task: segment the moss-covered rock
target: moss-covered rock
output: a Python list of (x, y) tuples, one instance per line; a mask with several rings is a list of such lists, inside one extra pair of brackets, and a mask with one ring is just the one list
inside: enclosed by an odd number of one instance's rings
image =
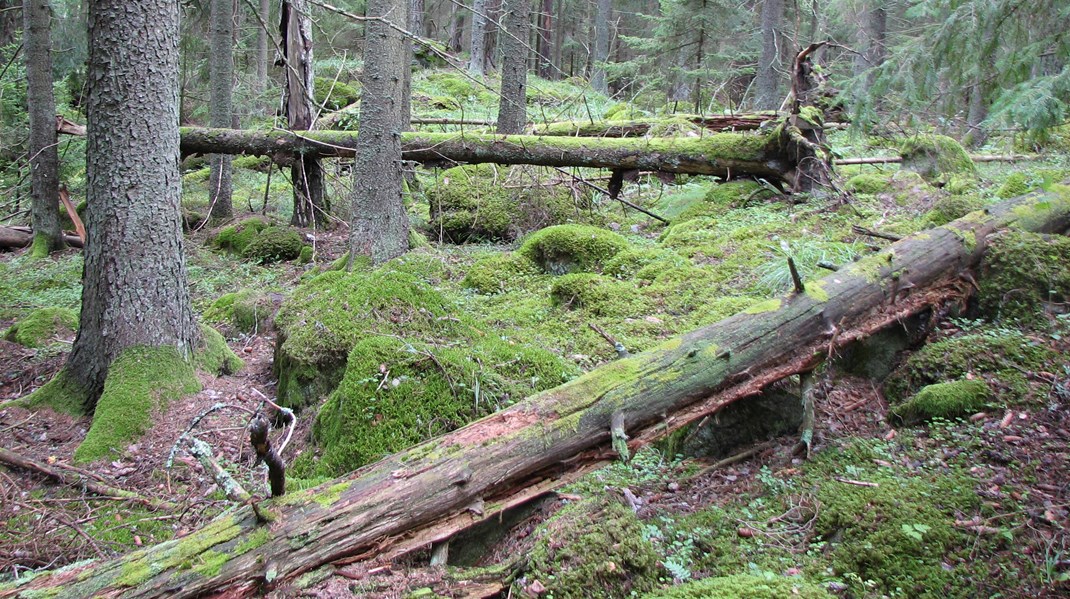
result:
[(634, 107), (628, 103), (618, 103), (607, 109), (603, 118), (608, 121), (623, 121), (639, 119), (644, 117), (642, 111)]
[(314, 81), (314, 99), (316, 104), (328, 110), (334, 111), (354, 103), (360, 99), (360, 91), (359, 84), (353, 84), (322, 77), (316, 77)]
[(219, 248), (241, 254), (251, 242), (255, 240), (259, 233), (270, 226), (270, 221), (261, 217), (251, 217), (236, 224), (224, 227), (213, 237), (212, 244)]
[(313, 246), (309, 245), (304, 245), (301, 249), (298, 259), (298, 264), (308, 264), (312, 262), (314, 254), (314, 250)]
[(269, 263), (295, 259), (299, 257), (304, 246), (304, 237), (296, 230), (285, 227), (269, 227), (262, 230), (242, 251), (242, 256), (247, 259), (262, 263)]
[(462, 286), (484, 294), (495, 294), (509, 290), (518, 279), (539, 273), (538, 269), (534, 263), (524, 257), (512, 252), (504, 252), (480, 259), (470, 267), (462, 281)]
[(201, 323), (200, 327), (201, 335), (200, 346), (195, 349), (194, 360), (197, 367), (206, 372), (215, 375), (231, 374), (236, 372), (244, 366), (244, 362), (230, 349), (222, 335), (210, 326)]
[[(636, 278), (652, 280), (657, 272), (689, 265), (687, 260), (672, 250), (657, 248), (628, 248), (621, 251), (606, 262), (603, 271), (605, 275), (614, 277), (622, 280)], [(638, 276), (641, 271), (645, 276)]]
[(581, 309), (595, 316), (634, 316), (642, 310), (642, 301), (634, 285), (601, 275), (592, 273), (570, 273), (557, 278), (553, 281), (550, 294), (553, 304), (568, 309), (576, 310)]
[(35, 348), (45, 345), (59, 334), (76, 331), (79, 324), (79, 317), (76, 311), (65, 308), (41, 308), (32, 311), (12, 325), (4, 334), (5, 339), (26, 347)]
[(1050, 236), (1025, 232), (1006, 232), (991, 238), (982, 263), (979, 299), (982, 314), (998, 320), (1008, 320), (1027, 325), (1042, 325), (1048, 322), (1048, 314), (1062, 311), (1070, 296), (1070, 238), (1063, 236)]
[(942, 180), (946, 182), (951, 175), (963, 175), (974, 176), (977, 170), (967, 151), (955, 140), (949, 137), (940, 135), (917, 135), (904, 140), (900, 149), (903, 168), (916, 172), (929, 181)]
[(892, 186), (889, 175), (877, 173), (862, 173), (852, 177), (846, 182), (845, 187), (848, 191), (859, 194), (865, 194), (874, 195), (887, 192), (892, 190)]
[(90, 462), (111, 457), (135, 440), (151, 426), (154, 412), (161, 410), (170, 402), (186, 394), (199, 391), (201, 387), (192, 367), (174, 347), (133, 347), (123, 351), (110, 365), (102, 394), (96, 405), (92, 424), (85, 438), (74, 453), (74, 460), (81, 463)]
[(441, 235), (444, 240), (455, 243), (493, 241), (511, 241), (527, 233), (544, 227), (567, 222), (580, 216), (570, 190), (566, 186), (544, 184), (551, 179), (549, 171), (538, 167), (501, 167), (491, 164), (459, 166), (445, 171), (427, 191), (430, 212), (429, 233), (436, 238)]
[(629, 246), (628, 241), (620, 235), (608, 230), (586, 225), (559, 225), (540, 230), (527, 238), (518, 250), (518, 254), (534, 262), (545, 272), (557, 275), (573, 272), (598, 272), (612, 258)]
[(983, 208), (986, 203), (983, 199), (974, 195), (946, 195), (939, 198), (925, 217), (935, 226), (940, 226), (964, 216), (969, 213)]
[(536, 530), (536, 545), (528, 555), (528, 567), (522, 579), (516, 583), (518, 595), (524, 585), (538, 581), (546, 590), (546, 595), (561, 599), (599, 597), (626, 597), (652, 590), (660, 572), (659, 557), (653, 545), (643, 533), (643, 525), (632, 511), (614, 499), (604, 498), (585, 500), (566, 506)]
[(338, 476), (383, 457), (457, 428), (507, 406), (535, 392), (561, 384), (575, 374), (573, 367), (545, 350), (487, 334), (464, 317), (450, 322), (448, 337), (430, 328), (407, 331), (401, 335), (365, 335), (350, 351), (341, 383), (322, 407), (314, 423), (313, 436), (319, 450), (316, 457), (310, 455), (294, 463), (294, 474), (301, 477), (313, 475)]
[(741, 180), (712, 185), (705, 195), (702, 202), (693, 203), (682, 211), (677, 217), (673, 219), (673, 223), (681, 222), (696, 218), (721, 216), (731, 208), (740, 206), (749, 200), (766, 192), (766, 188), (756, 182), (747, 180)]
[(795, 577), (760, 576), (745, 574), (707, 578), (644, 595), (643, 599), (781, 599), (789, 598), (810, 599), (832, 599), (834, 596), (817, 584)]
[(244, 289), (237, 292), (229, 293), (219, 297), (204, 313), (204, 319), (209, 322), (224, 324), (234, 328), (234, 330), (247, 334), (267, 331), (271, 328), (274, 316), (282, 302), (283, 296), (279, 294), (263, 292), (251, 289)]
[(1029, 178), (1024, 173), (1018, 172), (1014, 172), (1007, 176), (1003, 183), (996, 192), (997, 196), (1002, 199), (1007, 199), (1023, 195), (1035, 188), (1031, 183)]
[(894, 405), (901, 403), (928, 385), (958, 380), (969, 376), (986, 378), (1002, 405), (1023, 400), (1031, 391), (1028, 380), (1022, 372), (1045, 370), (1053, 367), (1058, 359), (1058, 354), (1046, 346), (1016, 330), (991, 329), (946, 339), (929, 344), (912, 354), (885, 382), (885, 391), (890, 403)]
[(926, 385), (913, 397), (904, 403), (893, 407), (892, 414), (908, 422), (929, 420), (936, 417), (948, 418), (961, 416), (976, 412), (984, 408), (992, 396), (991, 390), (983, 379), (963, 379), (955, 381)]

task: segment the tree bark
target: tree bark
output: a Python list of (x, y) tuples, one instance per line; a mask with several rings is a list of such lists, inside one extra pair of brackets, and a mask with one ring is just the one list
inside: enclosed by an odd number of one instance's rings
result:
[[(234, 71), (233, 51), (234, 19), (234, 6), (232, 0), (210, 0), (210, 122), (213, 127), (230, 127), (233, 111), (232, 95)], [(233, 217), (232, 196), (232, 157), (224, 154), (215, 154), (210, 156), (210, 176), (209, 183), (210, 217), (217, 220), (224, 220)]]
[(484, 73), (484, 58), (487, 24), (487, 10), (488, 0), (473, 0), (472, 7), (473, 16), (472, 21), (470, 47), (470, 54), (468, 70), (473, 77), (482, 77)]
[(453, 5), (448, 38), (447, 49), (452, 52), (460, 52), (462, 48), (462, 43), (466, 10)]
[(597, 0), (597, 5), (594, 25), (595, 35), (593, 60), (594, 64), (591, 80), (591, 85), (594, 90), (604, 94), (608, 94), (608, 85), (604, 66), (609, 57), (609, 42), (611, 22), (611, 14), (612, 8), (610, 0)]
[[(525, 500), (564, 484), (577, 474), (614, 458), (611, 429), (618, 423), (632, 451), (787, 377), (810, 371), (838, 349), (909, 317), (959, 299), (971, 289), (962, 274), (978, 264), (990, 234), (1009, 225), (1038, 232), (1063, 231), (1070, 225), (1070, 198), (1064, 190), (1026, 195), (893, 244), (881, 252), (807, 285), (805, 292), (763, 302), (729, 318), (668, 341), (649, 351), (614, 361), (564, 385), (543, 392), (481, 420), (318, 487), (258, 505), (270, 522), (262, 522), (250, 506), (243, 506), (183, 538), (136, 551), (124, 557), (36, 577), (11, 593), (53, 588), (67, 596), (192, 597), (225, 590), (231, 597), (263, 592), (331, 562), (391, 558), (444, 540)], [(189, 568), (190, 564), (212, 563), (212, 569)]]
[(402, 254), (408, 249), (409, 222), (402, 200), (402, 155), (399, 138), (404, 105), (402, 101), (403, 69), (409, 69), (408, 64), (402, 62), (405, 48), (412, 45), (387, 23), (402, 27), (406, 24), (405, 9), (408, 0), (369, 0), (366, 11), (370, 19), (367, 23), (359, 126), (355, 147), (357, 159), (353, 170), (352, 213), (350, 235), (350, 266), (355, 255), (368, 255), (376, 265)]
[[(30, 246), (33, 240), (33, 236), (32, 229), (0, 226), (0, 249), (13, 249), (26, 247)], [(64, 234), (64, 240), (67, 245), (73, 247), (82, 247), (84, 242), (76, 235), (70, 235)]]
[[(413, 35), (421, 37), (427, 37), (424, 30), (424, 22), (425, 0), (410, 0), (410, 4), (409, 25), (408, 29)], [(413, 41), (414, 44), (418, 43)]]
[(775, 110), (779, 108), (782, 98), (779, 91), (779, 82), (780, 78), (778, 70), (781, 66), (778, 35), (778, 30), (784, 11), (784, 0), (763, 0), (760, 25), (762, 42), (762, 50), (756, 74), (755, 81), (756, 94), (755, 107), (760, 110)]
[(125, 349), (134, 346), (170, 346), (189, 357), (198, 335), (190, 302), (180, 215), (181, 181), (179, 172), (178, 85), (179, 59), (178, 44), (179, 4), (168, 0), (98, 0), (90, 3), (86, 158), (87, 172), (87, 232), (80, 327), (64, 372), (87, 393), (90, 411), (95, 405), (111, 362)]
[[(533, 134), (548, 136), (604, 137), (641, 137), (647, 135), (653, 127), (659, 124), (658, 120), (642, 121), (570, 121), (537, 125)], [(718, 115), (714, 116), (675, 114), (666, 122), (682, 119), (714, 132), (739, 131), (749, 131), (756, 130), (764, 123), (772, 121), (778, 118), (777, 114), (772, 112), (763, 113), (743, 113), (732, 115)]]
[(7, 60), (10, 56), (2, 50), (15, 42), (16, 36), (20, 23), (21, 16), (19, 13), (19, 8), (22, 4), (22, 0), (0, 0), (0, 59)]
[[(269, 48), (269, 36), (265, 25), (270, 22), (270, 0), (259, 0), (259, 19), (257, 19), (256, 60), (256, 79), (254, 83), (254, 88), (257, 94), (263, 94), (267, 88), (268, 80)], [(271, 109), (270, 104), (266, 108)]]
[[(775, 129), (769, 133), (722, 133), (701, 138), (619, 139), (541, 137), (524, 135), (506, 136), (487, 134), (414, 132), (401, 134), (403, 158), (429, 164), (460, 162), (467, 163), (527, 164), (547, 166), (650, 170), (726, 177), (759, 176), (794, 184), (797, 163), (791, 161), (785, 145), (794, 143)], [(298, 153), (306, 156), (335, 157), (355, 156), (358, 133), (334, 131), (302, 133), (301, 138), (287, 132), (245, 131), (183, 128), (183, 153), (221, 153), (267, 155)]]
[(499, 34), (499, 22), (501, 18), (503, 0), (486, 0), (486, 8), (487, 22), (484, 33), (483, 66), (484, 73), (495, 69)]
[[(307, 0), (282, 0), (280, 28), (284, 53), (284, 66), (286, 74), (286, 85), (284, 89), (284, 100), (289, 128), (295, 131), (305, 131), (313, 128), (315, 115), (313, 97), (314, 84), (312, 39)], [(321, 165), (314, 157), (302, 156), (291, 166), (291, 177), (294, 193), (294, 207), (291, 224), (295, 226), (327, 225), (329, 211), (323, 197), (323, 175)]]
[(34, 232), (33, 255), (40, 258), (65, 246), (59, 222), (58, 199), (59, 180), (56, 124), (52, 77), (51, 21), (52, 13), (48, 0), (23, 0), (23, 38), (27, 83), (27, 100), (30, 130), (28, 148), (31, 173), (31, 213)]
[(536, 71), (539, 77), (547, 80), (556, 78), (554, 74), (552, 55), (553, 50), (551, 41), (554, 27), (554, 0), (542, 0), (540, 11), (538, 15), (538, 24), (536, 52)]
[(531, 0), (506, 0), (503, 5), (503, 30), (500, 45), (502, 52), (502, 71), (498, 117), (496, 131), (502, 134), (517, 134), (522, 133), (527, 123), (526, 100), (527, 75), (529, 48), (528, 44), (531, 22)]

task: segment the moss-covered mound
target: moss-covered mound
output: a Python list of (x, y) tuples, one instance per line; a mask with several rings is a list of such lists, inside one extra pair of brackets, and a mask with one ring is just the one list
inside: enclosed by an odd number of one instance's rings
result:
[(985, 204), (983, 199), (974, 195), (947, 195), (939, 198), (925, 217), (935, 226), (941, 226), (964, 216), (969, 213), (983, 208)]
[(599, 597), (626, 597), (652, 590), (661, 570), (655, 548), (644, 533), (644, 527), (632, 510), (610, 497), (603, 497), (567, 505), (536, 530), (536, 546), (530, 551), (527, 571), (517, 584), (523, 586), (539, 582), (546, 590), (546, 595), (561, 599)]
[(354, 103), (360, 99), (359, 83), (353, 84), (322, 77), (316, 77), (314, 81), (314, 99), (316, 104), (323, 107), (327, 110), (336, 110)]
[(536, 167), (501, 167), (489, 164), (459, 166), (445, 171), (427, 191), (430, 214), (429, 233), (434, 237), (442, 236), (444, 240), (455, 243), (490, 241), (511, 241), (531, 231), (576, 219), (580, 215), (570, 189), (565, 186), (549, 184), (550, 175), (543, 169)]
[(485, 257), (480, 259), (470, 267), (462, 282), (462, 286), (484, 294), (494, 294), (503, 292), (508, 290), (511, 284), (517, 282), (518, 278), (536, 274), (540, 271), (533, 262), (524, 257), (512, 252), (506, 252)]
[(40, 308), (31, 312), (11, 326), (3, 335), (6, 340), (31, 348), (41, 347), (60, 334), (77, 330), (79, 322), (77, 312), (66, 308)]
[(269, 263), (295, 259), (299, 257), (304, 246), (304, 238), (298, 231), (285, 227), (269, 227), (264, 229), (253, 239), (246, 246), (241, 253), (244, 258), (261, 263)]
[(762, 576), (739, 574), (737, 575), (708, 578), (643, 595), (644, 599), (784, 599), (792, 598), (807, 599), (832, 599), (832, 595), (820, 586), (802, 579), (790, 577)]
[(1057, 312), (1056, 306), (1064, 306), (1070, 295), (1070, 238), (1063, 236), (1051, 236), (1022, 232), (1006, 232), (992, 238), (983, 260), (979, 297), (982, 314), (1003, 321), (1013, 321), (1027, 325), (1040, 325), (1047, 321), (1045, 314)]
[(643, 302), (634, 285), (601, 275), (592, 273), (572, 273), (556, 278), (551, 286), (551, 299), (553, 304), (567, 309), (576, 310), (582, 309), (596, 316), (634, 316), (641, 311)]
[[(135, 347), (123, 351), (109, 368), (103, 392), (97, 403), (92, 424), (84, 440), (74, 453), (74, 461), (83, 463), (109, 458), (135, 440), (151, 426), (154, 412), (161, 410), (171, 401), (185, 394), (197, 392), (201, 387), (192, 367), (173, 347)], [(61, 372), (57, 377), (66, 376)]]
[(548, 351), (508, 340), (486, 333), (465, 319), (451, 324), (448, 337), (428, 327), (398, 335), (367, 336), (358, 341), (349, 354), (343, 379), (319, 412), (312, 432), (319, 449), (318, 457), (309, 456), (294, 463), (295, 476), (339, 476), (368, 463), (454, 429), (507, 406), (535, 392), (558, 385), (574, 375), (574, 369)]
[(949, 418), (967, 415), (979, 411), (984, 408), (993, 394), (983, 379), (962, 379), (955, 381), (926, 385), (913, 397), (892, 409), (892, 414), (907, 422), (925, 421), (935, 418)]
[(204, 313), (204, 319), (209, 322), (225, 324), (240, 332), (249, 334), (266, 331), (272, 327), (274, 317), (283, 298), (280, 294), (263, 292), (251, 289), (244, 289), (237, 292), (225, 294), (217, 299)]
[(212, 244), (221, 249), (241, 254), (251, 242), (255, 240), (259, 233), (270, 226), (270, 221), (261, 217), (252, 217), (235, 224), (224, 227), (212, 239)]
[(446, 298), (427, 283), (409, 274), (393, 271), (388, 268), (370, 273), (329, 271), (298, 287), (280, 309), (275, 320), (277, 333), (274, 368), (279, 380), (278, 397), (280, 404), (295, 408), (302, 407), (333, 391), (341, 379), (349, 353), (360, 339), (374, 335), (394, 335), (401, 338), (418, 334), (444, 339), (452, 339), (454, 332), (454, 312)]
[(752, 198), (772, 193), (757, 182), (746, 180), (741, 180), (712, 185), (701, 202), (695, 202), (682, 211), (673, 221), (675, 223), (701, 217), (711, 217), (720, 216), (734, 206), (738, 207)]
[(543, 229), (529, 236), (518, 250), (518, 254), (534, 262), (545, 272), (558, 275), (574, 272), (598, 272), (612, 258), (629, 246), (628, 241), (620, 235), (608, 230), (586, 225), (560, 225)]
[(687, 260), (672, 250), (659, 248), (628, 248), (618, 253), (606, 262), (602, 274), (624, 280), (635, 278), (647, 280), (653, 279), (656, 274), (672, 268), (686, 266), (690, 264)]
[(945, 180), (952, 175), (975, 175), (976, 169), (972, 160), (962, 145), (950, 137), (939, 135), (917, 135), (904, 140), (900, 149), (903, 168), (916, 172), (928, 181)]
[(929, 344), (911, 355), (885, 382), (885, 392), (893, 406), (902, 403), (926, 386), (971, 377), (984, 378), (1003, 404), (1021, 401), (1030, 394), (1029, 380), (1023, 372), (1046, 370), (1054, 366), (1059, 357), (1053, 350), (1017, 330), (992, 329), (981, 332), (966, 334)]
[(196, 366), (205, 372), (215, 375), (231, 374), (241, 369), (244, 363), (229, 347), (221, 334), (210, 326), (200, 324), (201, 338), (200, 346), (195, 350), (194, 359)]

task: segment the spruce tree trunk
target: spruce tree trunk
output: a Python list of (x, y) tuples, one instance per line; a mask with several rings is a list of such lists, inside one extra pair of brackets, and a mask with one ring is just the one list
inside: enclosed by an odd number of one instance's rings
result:
[(484, 64), (483, 68), (484, 72), (493, 71), (496, 67), (496, 58), (499, 34), (499, 23), (502, 13), (502, 6), (503, 0), (486, 0), (486, 7), (487, 23), (484, 34), (484, 49), (483, 58)]
[[(232, 127), (232, 96), (234, 69), (233, 53), (234, 17), (234, 6), (232, 0), (210, 0), (210, 121), (213, 127)], [(210, 156), (211, 170), (209, 183), (210, 217), (219, 221), (233, 217), (232, 197), (232, 157), (228, 155), (215, 154)]]
[[(280, 27), (285, 58), (286, 85), (284, 89), (284, 100), (289, 128), (295, 131), (312, 130), (316, 110), (313, 100), (314, 86), (312, 32), (307, 0), (282, 0)], [(323, 175), (321, 165), (314, 157), (302, 156), (291, 166), (291, 177), (294, 193), (294, 207), (291, 224), (295, 226), (326, 225), (328, 209), (323, 197)]]
[(462, 43), (466, 10), (453, 5), (449, 31), (447, 49), (452, 52), (460, 52), (462, 48)]
[(470, 56), (468, 68), (470, 75), (477, 77), (482, 77), (484, 73), (484, 57), (487, 23), (487, 8), (488, 0), (473, 0), (472, 10), (473, 14), (470, 49)]
[(780, 78), (778, 70), (781, 66), (778, 35), (778, 30), (784, 11), (784, 0), (764, 0), (761, 13), (761, 25), (762, 50), (755, 78), (756, 98), (754, 107), (760, 110), (777, 110), (781, 103), (782, 97), (779, 91), (779, 82)]
[(536, 51), (536, 70), (539, 77), (546, 79), (551, 79), (555, 78), (552, 59), (552, 38), (554, 22), (553, 16), (554, 6), (554, 0), (542, 0), (540, 12), (538, 18), (539, 24)]
[(58, 200), (58, 165), (57, 138), (52, 78), (51, 38), (50, 34), (52, 13), (48, 0), (24, 0), (23, 11), (24, 30), (23, 43), (26, 62), (27, 96), (30, 130), (28, 149), (30, 159), (32, 204), (31, 211), (34, 236), (32, 256), (43, 257), (54, 251), (65, 247), (59, 223)]
[(609, 44), (612, 6), (610, 0), (597, 0), (594, 28), (595, 28), (594, 52), (593, 59), (594, 63), (591, 81), (591, 85), (594, 90), (604, 94), (608, 93), (608, 87), (604, 65), (609, 59)]
[(257, 95), (261, 94), (266, 90), (268, 81), (269, 47), (269, 38), (266, 25), (270, 20), (270, 0), (260, 0), (259, 5), (259, 19), (257, 19), (257, 37), (256, 46), (257, 50), (256, 59), (256, 78), (254, 85)]
[(376, 265), (402, 254), (408, 249), (409, 222), (402, 200), (402, 181), (400, 133), (402, 102), (402, 70), (409, 66), (402, 63), (405, 47), (412, 45), (385, 21), (404, 28), (406, 0), (369, 0), (366, 15), (373, 20), (367, 22), (359, 122), (356, 143), (356, 159), (353, 171), (352, 213), (350, 239), (350, 265), (355, 255), (368, 255)]
[(3, 50), (3, 48), (14, 43), (16, 39), (16, 33), (19, 27), (21, 18), (19, 7), (22, 3), (20, 0), (0, 0), (0, 58), (6, 60), (10, 57)]
[(197, 334), (189, 295), (180, 215), (181, 181), (179, 171), (178, 90), (179, 55), (178, 48), (179, 3), (168, 0), (95, 0), (89, 4), (89, 46), (86, 153), (88, 210), (86, 217), (87, 238), (80, 327), (64, 372), (89, 395), (89, 409), (94, 408), (110, 364), (123, 349), (135, 346), (174, 346), (183, 356), (190, 356)]
[(425, 37), (424, 24), (425, 0), (410, 0), (409, 29), (410, 33), (416, 36)]
[(529, 48), (527, 41), (530, 35), (531, 17), (531, 7), (530, 0), (506, 0), (503, 6), (503, 24), (504, 28), (500, 45), (502, 50), (502, 74), (498, 117), (496, 131), (502, 134), (522, 134), (527, 122), (526, 99), (527, 73)]

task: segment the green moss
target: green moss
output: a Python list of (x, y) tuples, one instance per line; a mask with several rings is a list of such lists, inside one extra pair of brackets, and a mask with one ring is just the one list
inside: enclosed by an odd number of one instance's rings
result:
[(554, 174), (538, 167), (502, 167), (490, 164), (460, 166), (444, 171), (426, 193), (431, 216), (427, 231), (432, 237), (455, 243), (512, 240), (528, 232), (547, 226), (563, 223), (580, 216), (570, 191), (566, 186), (553, 185)]
[(1070, 240), (1062, 236), (1048, 236), (1031, 233), (1011, 231), (991, 237), (982, 264), (979, 299), (982, 314), (1000, 320), (1008, 320), (1027, 325), (1042, 325), (1049, 322), (1048, 307), (1070, 300)]
[(553, 304), (569, 309), (581, 309), (595, 316), (634, 316), (642, 310), (642, 302), (634, 286), (605, 276), (591, 273), (572, 273), (556, 278), (553, 282), (550, 293)]
[(547, 590), (547, 595), (561, 599), (595, 597), (625, 597), (651, 590), (660, 571), (657, 551), (643, 533), (643, 525), (632, 511), (613, 499), (583, 500), (564, 507), (536, 531), (536, 546), (528, 553), (527, 581), (538, 580)]
[(518, 250), (518, 254), (539, 265), (545, 272), (558, 275), (573, 272), (597, 272), (615, 255), (629, 246), (627, 240), (618, 234), (604, 229), (583, 225), (559, 225), (540, 230), (527, 238)]
[(743, 311), (747, 314), (760, 314), (775, 311), (780, 309), (782, 305), (782, 300), (778, 298), (774, 298), (752, 305)]
[(251, 289), (244, 289), (237, 292), (229, 293), (219, 297), (204, 313), (204, 319), (209, 322), (224, 324), (232, 327), (236, 330), (245, 333), (253, 333), (266, 331), (270, 326), (277, 308), (277, 294), (264, 293), (260, 291)]
[[(619, 252), (605, 263), (603, 271), (605, 275), (621, 279), (628, 279), (637, 278), (645, 280), (653, 280), (657, 273), (672, 268), (687, 266), (690, 262), (672, 250), (657, 248), (628, 248)], [(638, 274), (642, 272), (642, 277)]]
[(199, 560), (191, 569), (196, 573), (205, 577), (217, 576), (221, 570), (223, 565), (228, 561), (229, 557), (227, 554), (209, 550), (198, 556)]
[(468, 270), (462, 282), (462, 286), (484, 294), (492, 294), (504, 292), (512, 288), (518, 283), (518, 279), (535, 274), (539, 271), (533, 262), (512, 252), (505, 252), (484, 257), (475, 262)]
[(26, 347), (33, 348), (40, 347), (64, 331), (76, 331), (79, 323), (79, 317), (76, 311), (65, 308), (39, 308), (31, 312), (11, 326), (3, 335), (5, 339)]
[(298, 264), (310, 264), (313, 260), (314, 250), (311, 245), (304, 245), (301, 249), (298, 259)]
[(644, 595), (644, 599), (781, 599), (789, 598), (810, 599), (830, 599), (834, 596), (817, 584), (798, 578), (738, 574), (736, 575), (707, 578)]
[(313, 500), (319, 505), (323, 507), (329, 507), (338, 501), (343, 493), (350, 488), (351, 483), (347, 481), (345, 482), (337, 483), (329, 486), (314, 495)]
[(28, 396), (24, 401), (27, 406), (32, 407), (44, 406), (59, 412), (79, 416), (86, 414), (86, 406), (90, 398), (89, 393), (70, 377), (65, 370), (61, 370), (47, 383)]
[(873, 173), (863, 173), (851, 177), (845, 184), (846, 189), (854, 193), (874, 195), (891, 191), (892, 185), (888, 175)]
[(52, 243), (51, 238), (46, 235), (40, 234), (34, 234), (33, 236), (31, 248), (29, 252), (30, 257), (34, 259), (43, 259), (48, 257), (52, 251), (62, 249), (62, 244), (58, 247)]
[(316, 104), (323, 107), (327, 110), (335, 111), (354, 103), (360, 99), (359, 84), (355, 85), (322, 77), (316, 77), (314, 81), (314, 99)]
[(201, 387), (190, 364), (173, 347), (134, 347), (125, 350), (114, 360), (109, 368), (102, 395), (97, 403), (92, 424), (84, 440), (74, 453), (74, 461), (84, 463), (109, 457), (136, 439), (151, 426), (153, 412), (161, 409), (171, 401), (183, 395), (199, 391)]
[(950, 175), (964, 175), (973, 176), (977, 173), (974, 163), (964, 148), (955, 140), (949, 137), (940, 135), (917, 135), (904, 140), (900, 149), (900, 154), (903, 159), (902, 167), (918, 173), (927, 180), (947, 179)]
[(160, 573), (172, 568), (179, 569), (205, 567), (209, 564), (216, 564), (225, 551), (215, 551), (211, 548), (231, 542), (240, 535), (242, 530), (236, 516), (230, 515), (220, 517), (188, 536), (168, 542), (166, 546), (154, 548), (151, 554), (145, 548), (128, 556), (122, 567), (122, 572), (113, 584), (119, 587), (136, 587)]
[(931, 210), (926, 214), (926, 218), (935, 226), (940, 226), (962, 217), (969, 213), (983, 208), (985, 203), (982, 198), (972, 195), (950, 195), (939, 198)]
[(304, 238), (298, 231), (284, 227), (269, 227), (264, 229), (241, 251), (244, 258), (264, 263), (295, 259), (300, 255), (304, 244)]
[(259, 217), (254, 217), (243, 220), (239, 223), (225, 227), (218, 232), (213, 239), (213, 244), (218, 248), (238, 253), (242, 253), (246, 248), (262, 231), (270, 226), (269, 220)]
[(750, 199), (766, 192), (766, 188), (756, 182), (747, 180), (743, 180), (715, 184), (711, 186), (705, 195), (702, 202), (693, 203), (681, 212), (677, 217), (673, 219), (673, 223), (681, 222), (700, 217), (712, 217), (722, 215), (731, 208), (742, 206)]
[(609, 107), (604, 114), (604, 119), (608, 121), (625, 121), (643, 118), (643, 112), (635, 108), (630, 104), (622, 102)]
[[(365, 336), (354, 345), (348, 357), (343, 379), (319, 412), (313, 427), (314, 440), (321, 449), (318, 461), (299, 459), (293, 466), (294, 476), (338, 475), (458, 427), (507, 406), (535, 392), (558, 385), (573, 375), (575, 369), (545, 350), (484, 334), (464, 318), (449, 321), (449, 331), (439, 328), (409, 329), (397, 335)], [(452, 340), (447, 345), (441, 342), (440, 337)]]
[(828, 292), (824, 288), (825, 282), (821, 280), (817, 280), (809, 282), (804, 285), (806, 295), (815, 301), (820, 302), (826, 302), (829, 298)]
[(886, 380), (885, 391), (890, 403), (895, 404), (901, 403), (925, 386), (965, 378), (969, 375), (976, 377), (984, 375), (1003, 404), (1021, 401), (1031, 392), (1029, 386), (1021, 371), (1036, 371), (1050, 369), (1058, 358), (1057, 353), (1016, 330), (990, 329), (981, 332), (962, 335), (929, 344), (913, 354)]
[(1029, 179), (1024, 173), (1018, 172), (1014, 172), (1007, 177), (995, 194), (1002, 199), (1007, 199), (1024, 195), (1036, 187), (1029, 184)]
[(230, 374), (234, 373), (241, 369), (244, 365), (243, 361), (230, 349), (221, 334), (208, 325), (200, 324), (201, 336), (201, 346), (195, 350), (194, 357), (195, 364), (204, 371), (213, 375)]
[(962, 379), (955, 381), (926, 385), (913, 397), (904, 403), (894, 407), (891, 413), (908, 422), (927, 420), (937, 417), (947, 418), (965, 415), (976, 412), (984, 408), (993, 394), (983, 379)]
[(947, 180), (943, 190), (952, 195), (961, 195), (978, 192), (979, 187), (979, 183), (976, 177), (968, 175), (951, 175)]

